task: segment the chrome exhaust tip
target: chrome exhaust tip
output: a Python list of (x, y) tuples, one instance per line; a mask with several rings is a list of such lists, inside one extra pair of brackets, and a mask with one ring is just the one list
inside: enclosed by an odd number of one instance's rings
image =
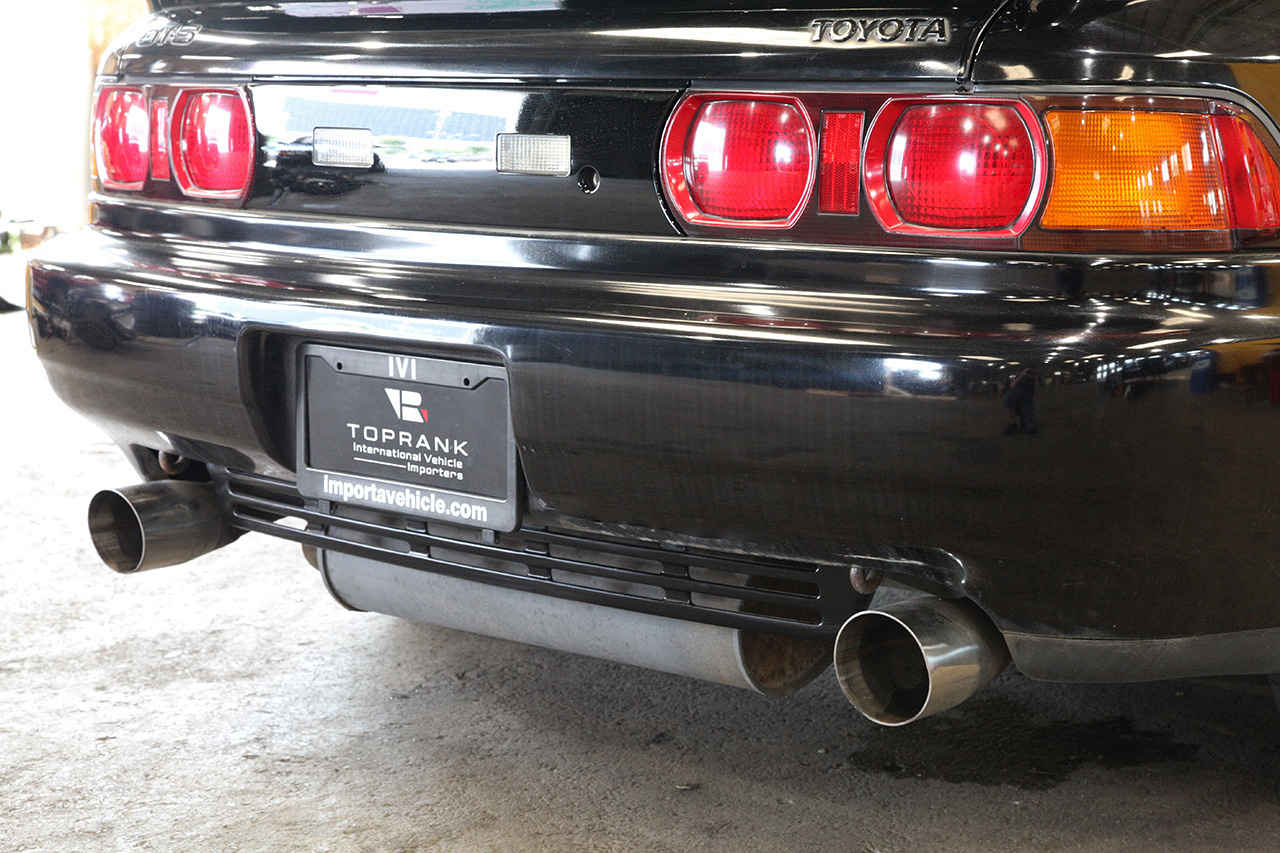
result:
[(850, 618), (838, 633), (834, 653), (835, 671), (842, 691), (860, 713), (883, 726), (902, 726), (960, 704), (1003, 671), (1011, 659), (1000, 631), (977, 605), (965, 599), (946, 599), (925, 597), (892, 604), (880, 610), (863, 611)]
[(237, 533), (227, 522), (218, 505), (215, 491), (211, 484), (166, 480), (98, 492), (89, 502), (88, 523), (92, 540), (99, 557), (113, 570), (126, 574), (186, 562), (234, 541)]

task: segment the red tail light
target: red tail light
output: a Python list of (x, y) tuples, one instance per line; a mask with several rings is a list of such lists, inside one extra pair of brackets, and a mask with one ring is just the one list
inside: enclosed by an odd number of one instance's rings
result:
[(1234, 115), (1214, 115), (1212, 119), (1217, 134), (1221, 156), (1221, 164), (1225, 174), (1229, 208), (1234, 227), (1242, 229), (1280, 229), (1280, 168), (1259, 137), (1245, 119)]
[(146, 198), (173, 199), (183, 196), (242, 203), (249, 195), (256, 162), (257, 138), (246, 93), (237, 89), (189, 89), (168, 85), (142, 86), (104, 86), (97, 95), (93, 134), (94, 159), (100, 190), (140, 192)]
[(1028, 227), (1043, 192), (1045, 150), (1037, 119), (1026, 105), (1016, 101), (931, 101), (913, 100), (890, 100), (880, 111), (869, 134), (865, 167), (866, 189), (874, 216), (886, 230), (898, 232), (1014, 236)]
[[(1020, 235), (1031, 223), (1043, 194), (1046, 172), (1044, 136), (1038, 119), (1029, 104), (1014, 98), (901, 97), (814, 92), (787, 94), (699, 93), (686, 97), (674, 111), (661, 146), (663, 182), (673, 209), (694, 234), (749, 228), (786, 229), (789, 238), (817, 242), (885, 242), (884, 232), (941, 238), (1008, 239)], [(864, 191), (875, 218), (865, 223), (859, 215)], [(814, 123), (821, 127), (821, 138), (815, 141)]]
[(255, 158), (255, 141), (248, 104), (239, 91), (184, 91), (178, 97), (173, 110), (171, 137), (175, 178), (183, 194), (198, 197), (233, 199), (245, 196), (251, 183)]
[(960, 104), (910, 106), (900, 117), (888, 143), (887, 187), (896, 209), (906, 223), (941, 229), (984, 229), (1007, 228), (1017, 220), (1027, 204), (1035, 183), (1036, 161), (1032, 136), (1014, 108), (1006, 106)]
[(1057, 106), (1044, 112), (1055, 153), (1055, 176), (1040, 226), (1067, 248), (1087, 247), (1091, 234), (1130, 234), (1129, 241), (1162, 239), (1180, 244), (1227, 248), (1235, 241), (1270, 239), (1265, 232), (1280, 228), (1280, 167), (1248, 119), (1222, 103), (1179, 101), (1165, 108), (1155, 105), (1085, 109)]
[[(674, 110), (661, 146), (663, 184), (673, 212), (688, 233), (873, 246), (981, 247), (1030, 251), (1207, 251), (1280, 239), (1280, 150), (1267, 128), (1241, 107), (1204, 97), (912, 95), (815, 91), (784, 93), (697, 93), (687, 96)], [(754, 229), (777, 229), (763, 236)]]
[(149, 122), (147, 98), (141, 89), (128, 87), (106, 87), (100, 91), (95, 110), (94, 135), (98, 176), (104, 187), (117, 190), (140, 190), (147, 176), (149, 161)]
[(663, 176), (670, 199), (687, 221), (750, 227), (789, 227), (801, 213), (813, 185), (814, 133), (804, 106), (792, 98), (722, 96), (693, 96), (682, 103), (670, 123), (663, 146)]

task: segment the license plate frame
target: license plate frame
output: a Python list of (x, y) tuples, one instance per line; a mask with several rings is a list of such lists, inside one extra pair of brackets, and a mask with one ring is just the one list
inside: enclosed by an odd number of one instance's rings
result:
[(510, 410), (508, 377), (504, 366), (467, 361), (382, 352), (320, 344), (305, 344), (299, 349), (297, 418), (298, 488), (303, 497), (365, 507), (404, 516), (508, 533), (519, 528), (521, 508), (516, 444)]

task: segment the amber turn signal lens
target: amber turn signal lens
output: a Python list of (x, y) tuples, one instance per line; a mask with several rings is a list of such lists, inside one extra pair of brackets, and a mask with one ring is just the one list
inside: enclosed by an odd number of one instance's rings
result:
[(1216, 142), (1209, 116), (1200, 114), (1119, 110), (1051, 110), (1044, 115), (1053, 147), (1055, 172), (1041, 224), (1045, 229), (1135, 231), (1176, 230), (1216, 230), (1231, 227)]

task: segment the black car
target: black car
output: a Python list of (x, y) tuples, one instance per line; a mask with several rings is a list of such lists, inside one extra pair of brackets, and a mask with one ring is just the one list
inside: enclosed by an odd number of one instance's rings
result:
[[(891, 7), (767, 0), (437, 0), (258, 2), (152, 0), (153, 13), (119, 38), (99, 69), (93, 133), (96, 180), (90, 227), (52, 242), (31, 265), (29, 310), (41, 360), (61, 398), (109, 431), (146, 483), (96, 495), (88, 516), (95, 543), (109, 566), (127, 572), (185, 561), (251, 531), (297, 541), (342, 604), (783, 694), (834, 665), (845, 694), (873, 721), (898, 725), (958, 704), (1011, 661), (1030, 679), (1103, 683), (1280, 670), (1280, 1), (960, 0)], [(866, 609), (881, 581), (918, 594), (879, 610)]]

